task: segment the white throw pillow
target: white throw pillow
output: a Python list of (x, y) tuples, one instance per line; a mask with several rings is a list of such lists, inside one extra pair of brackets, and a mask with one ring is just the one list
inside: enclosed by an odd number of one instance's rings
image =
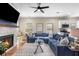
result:
[(34, 33), (32, 36), (35, 37)]
[(67, 37), (65, 38), (60, 40), (60, 44), (64, 45), (68, 45), (69, 43), (69, 41)]

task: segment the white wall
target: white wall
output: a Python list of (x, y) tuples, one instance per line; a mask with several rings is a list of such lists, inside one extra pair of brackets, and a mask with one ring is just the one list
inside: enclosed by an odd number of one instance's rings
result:
[(26, 32), (26, 28), (27, 28), (26, 24), (28, 23), (32, 23), (33, 27), (33, 32), (36, 32), (36, 24), (38, 23), (42, 23), (44, 25), (43, 30), (44, 33), (46, 30), (45, 31), (46, 27), (45, 27), (47, 23), (52, 23), (53, 25), (53, 32), (57, 32), (58, 30), (58, 23), (57, 19), (49, 18), (20, 18), (20, 23), (19, 21), (20, 25), (20, 29), (22, 32)]
[[(26, 33), (26, 28), (27, 28), (26, 24), (28, 23), (32, 23), (33, 27), (33, 32), (36, 32), (36, 24), (38, 23), (42, 23), (44, 25), (43, 30), (44, 33), (46, 28), (45, 25), (48, 23), (52, 23), (53, 25), (53, 32), (55, 32), (59, 31), (60, 26), (64, 23), (66, 22), (66, 23), (70, 24), (70, 26), (73, 24), (75, 24), (76, 27), (77, 20), (73, 18), (71, 18), (63, 20), (57, 18), (49, 17), (37, 18), (39, 17), (36, 18), (32, 17), (34, 18), (27, 17), (29, 18), (23, 17), (20, 18), (18, 23), (20, 24), (20, 29), (19, 27), (20, 31), (23, 31), (21, 32)], [(60, 25), (59, 23), (60, 21)]]
[(59, 28), (63, 27), (62, 26), (62, 24), (69, 24), (69, 28), (72, 29), (76, 28), (77, 26), (77, 21), (79, 20), (72, 18), (65, 20), (59, 20)]

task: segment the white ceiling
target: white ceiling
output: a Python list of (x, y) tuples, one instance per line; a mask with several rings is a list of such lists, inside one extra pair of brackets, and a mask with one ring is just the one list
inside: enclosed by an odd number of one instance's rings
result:
[(34, 11), (35, 9), (30, 7), (35, 6), (36, 8), (37, 4), (35, 3), (12, 3), (10, 4), (20, 12), (20, 16), (27, 17), (51, 17), (64, 15), (77, 16), (79, 16), (79, 3), (42, 3), (41, 6), (49, 6), (49, 8), (48, 9), (44, 9), (44, 12), (46, 13), (40, 13), (42, 12), (38, 11), (34, 13)]

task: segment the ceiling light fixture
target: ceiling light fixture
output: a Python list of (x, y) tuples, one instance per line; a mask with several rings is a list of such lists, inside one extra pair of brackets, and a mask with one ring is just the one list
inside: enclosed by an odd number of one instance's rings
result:
[(43, 14), (44, 12), (43, 8), (44, 9), (50, 8), (48, 7), (50, 6), (45, 6), (41, 7), (41, 3), (37, 3), (37, 7), (30, 7), (36, 9), (34, 12), (37, 12), (39, 9)]

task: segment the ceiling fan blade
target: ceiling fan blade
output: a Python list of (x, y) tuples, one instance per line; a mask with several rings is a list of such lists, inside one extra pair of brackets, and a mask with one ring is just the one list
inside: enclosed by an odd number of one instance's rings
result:
[(41, 9), (45, 9), (50, 7), (48, 6), (44, 6), (46, 7), (41, 7)]
[(43, 13), (45, 12), (41, 9), (39, 10)]
[(37, 8), (34, 12), (38, 11), (38, 10)]
[(33, 8), (37, 9), (37, 7), (30, 7)]

